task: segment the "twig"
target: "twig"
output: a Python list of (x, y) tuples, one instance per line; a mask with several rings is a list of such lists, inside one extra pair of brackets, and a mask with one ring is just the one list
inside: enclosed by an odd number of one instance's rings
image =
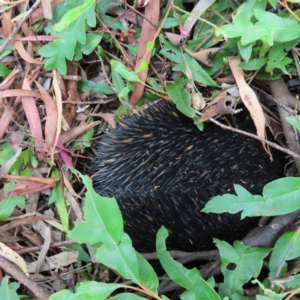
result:
[[(209, 119), (209, 120), (217, 125), (222, 128), (228, 130), (245, 135), (265, 143), (276, 149), (281, 151), (296, 158), (300, 159), (300, 155), (297, 154), (293, 152), (288, 149), (282, 147), (277, 144), (261, 138), (254, 134), (243, 131), (229, 126), (225, 125), (220, 122), (219, 122), (212, 118)], [(201, 116), (203, 115), (201, 112), (195, 111), (195, 113)]]
[(10, 42), (17, 34), (21, 28), (24, 23), (28, 20), (30, 16), (33, 12), (39, 5), (41, 1), (42, 0), (37, 0), (31, 8), (29, 9), (28, 10), (23, 19), (20, 21), (18, 25), (11, 33), (0, 48), (0, 53), (2, 53), (3, 52), (5, 48)]
[[(68, 245), (77, 244), (76, 242), (72, 240), (67, 240), (69, 241), (58, 242), (50, 244), (49, 248), (58, 248), (63, 247)], [(22, 254), (31, 253), (41, 250), (42, 246), (36, 246), (34, 247), (25, 248), (23, 249), (18, 251), (14, 251), (20, 255)]]
[(2, 268), (8, 273), (15, 279), (24, 285), (29, 289), (36, 295), (38, 299), (45, 300), (46, 300), (50, 297), (51, 293), (49, 291), (38, 285), (22, 272), (11, 263), (7, 260), (4, 257), (0, 256), (0, 267)]

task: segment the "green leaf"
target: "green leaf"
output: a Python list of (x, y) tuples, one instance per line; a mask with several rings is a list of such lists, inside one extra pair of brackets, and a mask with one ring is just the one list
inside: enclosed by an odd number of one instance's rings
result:
[(102, 299), (107, 299), (116, 289), (121, 288), (126, 288), (126, 286), (121, 284), (117, 284), (111, 283), (108, 284), (99, 282), (89, 281), (91, 282), (82, 282), (76, 285), (75, 292), (76, 293), (73, 293), (69, 290), (62, 290), (50, 296), (49, 300), (81, 300)]
[(286, 68), (286, 66), (290, 65), (293, 61), (294, 60), (288, 57), (286, 57), (280, 61), (276, 67), (277, 68), (281, 70), (284, 74), (289, 75), (290, 75), (290, 74)]
[(101, 246), (97, 249), (96, 254), (98, 261), (115, 270), (123, 277), (131, 280), (149, 291), (153, 294), (157, 295), (158, 280), (150, 264), (133, 249), (132, 243), (129, 237), (123, 230), (124, 226), (122, 216), (115, 199), (102, 197), (95, 192), (92, 187), (92, 182), (90, 178), (81, 174), (76, 172), (81, 178), (87, 189), (86, 198), (86, 202), (84, 208), (84, 217), (86, 222), (77, 224), (68, 236), (80, 243), (87, 243), (91, 245), (101, 242)]
[(39, 51), (40, 55), (41, 55), (48, 58), (44, 66), (45, 70), (55, 70), (57, 69), (62, 75), (66, 75), (67, 70), (66, 63), (66, 59), (71, 60), (73, 59), (76, 42), (76, 40), (75, 39), (70, 37), (69, 39), (64, 39), (62, 38), (48, 44), (42, 47)]
[(184, 114), (191, 118), (195, 117), (195, 113), (193, 109), (191, 107), (191, 100), (190, 95), (184, 86), (184, 85), (188, 83), (188, 79), (178, 78), (175, 82), (169, 85), (166, 89), (167, 92), (169, 97), (176, 105), (177, 109), (183, 113)]
[[(220, 252), (221, 260), (221, 270), (224, 276), (224, 283), (220, 284), (219, 289), (219, 293), (222, 298), (229, 296), (236, 293), (242, 296), (243, 294), (243, 285), (249, 281), (252, 277), (256, 278), (259, 274), (261, 270), (264, 258), (268, 255), (271, 250), (267, 248), (249, 247), (245, 246), (242, 242), (238, 241), (234, 241), (234, 247), (223, 241), (215, 239), (216, 244)], [(230, 268), (230, 264), (234, 266), (234, 268)]]
[(244, 45), (242, 45), (240, 41), (239, 39), (237, 43), (238, 45), (239, 51), (242, 58), (247, 62), (248, 62), (251, 56), (252, 50), (252, 44)]
[(131, 91), (130, 87), (129, 86), (125, 86), (125, 88), (121, 91), (120, 92), (118, 96), (119, 99), (122, 103), (122, 101), (129, 102), (129, 94)]
[(113, 70), (125, 79), (129, 81), (138, 82), (139, 82), (139, 77), (133, 71), (129, 71), (127, 67), (123, 64), (120, 62), (116, 60), (111, 60), (111, 65)]
[(74, 21), (79, 19), (79, 17), (83, 14), (90, 8), (95, 5), (95, 0), (86, 0), (84, 4), (75, 8), (72, 9), (65, 13), (61, 20), (58, 23), (54, 25), (54, 30), (57, 32), (61, 32), (67, 29)]
[(141, 297), (132, 293), (122, 293), (110, 298), (110, 300), (145, 300), (145, 298), (143, 297)]
[(100, 43), (103, 36), (103, 34), (98, 34), (90, 33), (86, 35), (86, 42), (83, 44), (79, 44), (79, 42), (76, 46), (75, 52), (76, 54), (74, 58), (74, 60), (79, 61), (81, 58), (82, 60), (82, 53), (86, 55), (90, 55), (99, 44)]
[(80, 135), (78, 138), (79, 141), (74, 141), (76, 142), (72, 143), (72, 149), (81, 149), (81, 153), (82, 153), (86, 150), (84, 149), (91, 147), (91, 142), (89, 141), (93, 138), (94, 134), (94, 127), (90, 128)]
[[(56, 186), (52, 191), (51, 197), (49, 199), (49, 204), (54, 203), (57, 209), (57, 212), (60, 218), (61, 224), (62, 222), (63, 230), (68, 233), (69, 227), (68, 229), (69, 223), (68, 208), (67, 201), (64, 196), (64, 193), (62, 189), (61, 181), (59, 180), (56, 184)], [(60, 178), (62, 176), (57, 168), (53, 168), (51, 175), (51, 177), (56, 177)]]
[[(8, 44), (3, 51), (3, 52), (0, 53), (0, 58), (7, 56), (14, 50), (14, 47), (10, 44)], [(4, 39), (3, 37), (0, 41), (0, 46), (2, 46), (6, 41), (5, 37)]]
[(251, 60), (248, 62), (244, 62), (240, 63), (239, 67), (243, 69), (244, 70), (258, 70), (263, 67), (263, 65), (267, 62), (267, 58), (258, 58), (256, 59)]
[(113, 69), (112, 70), (112, 81), (113, 85), (118, 92), (121, 92), (125, 87), (125, 85), (123, 80), (121, 76)]
[(132, 246), (132, 242), (127, 234), (123, 232), (120, 240), (116, 243), (114, 239), (113, 240), (109, 234), (102, 234), (107, 236), (103, 240), (103, 245), (97, 250), (96, 257), (98, 261), (117, 271), (122, 276), (127, 279), (131, 279), (134, 283), (139, 284), (139, 270), (137, 260), (137, 254)]
[(78, 85), (79, 89), (83, 92), (97, 93), (101, 94), (110, 95), (115, 94), (115, 91), (108, 85), (104, 83), (100, 82), (96, 83), (92, 81), (88, 80), (80, 81), (79, 81)]
[(270, 50), (267, 64), (266, 69), (267, 72), (269, 72), (275, 69), (278, 65), (284, 58), (287, 54), (288, 53), (283, 50), (285, 47), (285, 45), (283, 44), (275, 44)]
[[(232, 19), (233, 20), (232, 24), (227, 24), (221, 27), (221, 29), (225, 32), (227, 37), (230, 38), (240, 37), (244, 36), (247, 32), (251, 32), (254, 30), (254, 26), (249, 20), (244, 18), (243, 16), (238, 16), (240, 15), (234, 16), (233, 14)], [(244, 45), (249, 44), (247, 43), (241, 43)]]
[(148, 42), (147, 43), (147, 51), (152, 51), (154, 49), (155, 43), (154, 41), (150, 41)]
[(11, 72), (11, 70), (3, 65), (3, 64), (0, 63), (0, 77), (7, 77)]
[(295, 127), (299, 134), (300, 132), (300, 123), (297, 118), (296, 116), (289, 116), (285, 118), (287, 119), (287, 121), (294, 127)]
[(300, 32), (300, 25), (296, 22), (287, 18), (283, 18), (273, 13), (268, 12), (261, 10), (255, 9), (255, 16), (259, 22), (255, 23), (255, 27), (252, 31), (244, 32), (242, 39), (242, 44), (246, 44), (254, 42), (263, 37), (266, 37), (270, 46), (271, 46), (276, 42), (286, 42), (294, 40), (299, 38)]
[(177, 284), (188, 290), (181, 295), (181, 299), (210, 299), (208, 300), (220, 299), (212, 287), (202, 278), (200, 272), (195, 268), (189, 270), (187, 269), (179, 263), (173, 260), (173, 259), (166, 250), (165, 240), (168, 235), (167, 229), (165, 227), (161, 227), (157, 234), (156, 245), (156, 249), (159, 260), (162, 265), (164, 269), (173, 281)]
[(237, 196), (229, 194), (225, 194), (222, 196), (217, 196), (208, 202), (203, 210), (205, 212), (210, 212), (219, 213), (228, 212), (232, 214), (242, 211), (242, 218), (249, 216), (253, 217), (258, 216), (274, 216), (286, 214), (297, 210), (300, 208), (300, 204), (298, 200), (300, 196), (300, 178), (293, 177), (279, 179), (267, 184), (264, 188), (263, 193), (263, 197), (256, 195), (251, 195), (246, 189), (239, 185), (234, 185)]
[(97, 0), (96, 4), (96, 8), (100, 11), (101, 11), (102, 14), (105, 14), (106, 10), (108, 9), (109, 5), (111, 2), (111, 0), (102, 0), (98, 2)]
[(84, 215), (86, 222), (76, 224), (75, 228), (69, 233), (69, 237), (75, 240), (79, 243), (87, 243), (91, 245), (100, 242), (105, 243), (107, 239), (111, 239), (117, 244), (120, 242), (123, 231), (123, 220), (116, 201), (114, 198), (107, 198), (99, 195), (93, 190), (91, 179), (86, 176), (79, 175), (83, 181), (87, 189), (86, 198), (86, 202), (84, 208)]
[[(273, 249), (270, 260), (269, 264), (270, 274), (271, 277), (274, 278), (277, 271), (283, 261), (288, 261), (296, 258), (299, 257), (300, 253), (300, 237), (299, 232), (295, 231), (291, 232), (287, 232), (282, 235), (277, 241)], [(281, 275), (285, 275), (283, 274), (279, 274), (279, 276)]]
[(137, 74), (144, 71), (148, 69), (148, 64), (146, 60), (144, 59), (142, 59), (140, 64), (137, 70), (135, 70), (135, 74), (136, 72)]
[[(26, 208), (25, 207), (25, 202), (26, 198), (25, 195), (21, 195), (23, 196), (9, 196), (4, 198), (0, 203), (0, 221), (3, 221), (10, 217), (12, 213), (16, 206), (17, 206), (22, 209)], [(10, 182), (4, 185), (4, 195), (6, 196), (8, 192), (12, 190), (17, 182), (15, 180), (11, 180)]]
[(6, 277), (2, 278), (0, 288), (0, 294), (3, 300), (18, 300), (20, 299), (16, 291), (20, 286), (20, 283), (9, 283), (8, 281), (10, 277), (8, 276), (4, 276)]
[(185, 53), (183, 58), (182, 53), (178, 47), (176, 47), (169, 42), (167, 41), (160, 35), (160, 38), (164, 46), (160, 51), (159, 53), (176, 63), (174, 67), (173, 68), (174, 71), (180, 71), (184, 73), (186, 73), (186, 71), (185, 60), (188, 65), (192, 73), (193, 79), (194, 81), (210, 86), (216, 86), (216, 84), (213, 80), (199, 64), (194, 58), (189, 55)]
[(7, 142), (0, 144), (0, 166), (2, 166), (13, 157), (13, 149), (11, 143), (12, 142)]
[(157, 80), (153, 79), (155, 78), (149, 77), (147, 79), (147, 83), (151, 86), (156, 90), (159, 91), (163, 91), (163, 87), (159, 84), (158, 84)]
[(137, 262), (138, 260), (139, 274), (140, 282), (142, 282), (144, 286), (151, 290), (153, 294), (157, 295), (157, 289), (159, 285), (159, 282), (156, 274), (152, 267), (149, 263), (140, 253), (136, 252)]

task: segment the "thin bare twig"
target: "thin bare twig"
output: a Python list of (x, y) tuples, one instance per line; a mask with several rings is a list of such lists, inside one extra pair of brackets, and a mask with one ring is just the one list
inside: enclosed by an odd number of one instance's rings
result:
[(4, 257), (0, 256), (0, 267), (2, 268), (15, 279), (24, 285), (36, 295), (38, 299), (45, 300), (46, 300), (52, 295), (49, 291), (38, 285), (27, 276), (20, 270), (7, 260)]
[(21, 28), (24, 23), (28, 20), (30, 16), (33, 12), (39, 5), (41, 1), (42, 0), (37, 0), (31, 8), (29, 8), (23, 19), (20, 21), (18, 25), (11, 33), (0, 48), (0, 53), (2, 53), (3, 52), (5, 48), (17, 34)]

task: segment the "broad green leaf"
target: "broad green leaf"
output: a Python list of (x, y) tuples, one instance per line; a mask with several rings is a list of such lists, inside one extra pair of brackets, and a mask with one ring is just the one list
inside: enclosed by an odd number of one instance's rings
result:
[(286, 117), (287, 121), (294, 127), (295, 127), (299, 134), (300, 132), (300, 123), (296, 116), (288, 116), (290, 117)]
[(142, 59), (140, 64), (137, 70), (135, 70), (135, 74), (136, 72), (137, 74), (144, 71), (148, 69), (148, 64), (146, 60), (144, 59)]
[(139, 274), (140, 282), (146, 287), (152, 291), (156, 296), (157, 294), (157, 289), (159, 284), (157, 276), (151, 265), (149, 263), (142, 255), (137, 252), (136, 251), (137, 262), (138, 260)]
[(18, 300), (20, 299), (16, 291), (20, 286), (20, 283), (15, 282), (13, 283), (9, 283), (8, 281), (10, 277), (8, 276), (4, 276), (1, 281), (0, 290), (0, 294), (3, 300)]
[(111, 2), (111, 0), (100, 0), (102, 1), (97, 1), (96, 4), (96, 8), (100, 10), (102, 14), (105, 14), (106, 10), (108, 9), (109, 5)]
[[(3, 52), (0, 53), (0, 58), (4, 57), (10, 54), (14, 49), (14, 47), (10, 44), (8, 44), (3, 51)], [(0, 46), (2, 46), (6, 41), (5, 37), (4, 39), (3, 37), (0, 41)]]
[(75, 52), (76, 54), (74, 58), (74, 60), (79, 61), (81, 58), (82, 60), (82, 54), (88, 55), (92, 53), (94, 50), (99, 44), (103, 36), (103, 34), (98, 34), (90, 33), (86, 35), (86, 42), (83, 44), (79, 44), (79, 42), (76, 46)]
[(71, 60), (73, 59), (76, 42), (76, 40), (75, 39), (70, 37), (69, 39), (59, 39), (53, 42), (49, 43), (42, 47), (39, 51), (40, 55), (41, 55), (48, 58), (44, 66), (45, 70), (53, 70), (57, 69), (62, 75), (66, 75), (67, 70), (66, 63), (66, 59)]
[(124, 225), (121, 214), (116, 201), (114, 198), (107, 198), (99, 196), (92, 188), (92, 182), (90, 178), (81, 174), (76, 172), (82, 179), (87, 189), (86, 198), (86, 202), (84, 208), (84, 217), (87, 221), (77, 224), (68, 236), (80, 243), (86, 243), (93, 245), (100, 242), (100, 246), (95, 253), (98, 261), (115, 270), (125, 278), (130, 279), (135, 283), (147, 289), (156, 295), (157, 293), (158, 280), (150, 264), (136, 252), (132, 246), (132, 243), (129, 237), (123, 230)]
[(113, 300), (144, 300), (147, 298), (141, 297), (132, 293), (123, 293), (119, 294), (108, 299)]
[(150, 41), (148, 42), (147, 43), (147, 51), (152, 51), (154, 49), (155, 43), (154, 41)]
[(263, 67), (266, 63), (267, 62), (267, 58), (258, 58), (256, 59), (251, 60), (248, 62), (244, 62), (240, 63), (239, 67), (243, 69), (244, 70), (258, 70)]
[(121, 92), (125, 87), (124, 81), (123, 80), (121, 76), (113, 69), (112, 70), (112, 82), (115, 89), (119, 92)]
[(100, 242), (105, 243), (107, 239), (112, 239), (116, 245), (120, 242), (123, 231), (123, 220), (115, 198), (107, 198), (99, 195), (93, 190), (91, 179), (78, 173), (87, 189), (86, 198), (86, 202), (84, 208), (84, 215), (86, 222), (76, 224), (75, 228), (69, 233), (69, 237), (75, 240), (79, 243), (87, 243), (91, 245)]
[[(282, 235), (277, 241), (273, 249), (270, 260), (269, 264), (270, 274), (271, 278), (275, 279), (275, 275), (278, 269), (282, 262), (283, 261), (287, 261), (291, 260), (300, 256), (300, 236), (297, 231), (293, 231), (291, 232), (287, 232)], [(279, 276), (283, 276), (285, 274), (279, 274)]]
[(131, 279), (134, 283), (138, 284), (140, 283), (139, 276), (139, 271), (137, 259), (137, 254), (132, 246), (132, 242), (127, 234), (123, 232), (121, 235), (121, 239), (117, 242), (107, 233), (102, 245), (97, 249), (96, 256), (97, 260), (101, 263), (115, 270), (122, 276), (127, 279)]
[[(17, 206), (22, 209), (26, 208), (25, 207), (25, 202), (26, 198), (25, 195), (21, 195), (23, 196), (9, 196), (4, 198), (0, 203), (0, 221), (3, 221), (10, 217), (12, 213), (16, 206)], [(11, 180), (10, 182), (4, 185), (4, 196), (6, 196), (8, 192), (12, 190), (14, 187), (16, 182), (15, 180)]]
[(3, 64), (0, 63), (0, 77), (7, 77), (11, 72), (11, 70), (3, 65)]
[(72, 9), (65, 13), (61, 20), (56, 24), (54, 26), (54, 30), (57, 32), (61, 32), (67, 29), (74, 21), (79, 19), (79, 17), (83, 14), (90, 8), (95, 4), (95, 0), (86, 0), (84, 4), (75, 8)]
[(210, 86), (216, 86), (215, 82), (213, 80), (193, 57), (185, 53), (183, 58), (182, 53), (178, 47), (176, 47), (169, 42), (167, 41), (160, 35), (160, 40), (164, 43), (164, 47), (161, 49), (159, 53), (163, 55), (172, 61), (176, 63), (174, 67), (173, 68), (174, 71), (180, 71), (184, 73), (186, 73), (186, 69), (185, 62), (187, 63), (192, 73), (193, 79), (194, 81)]
[(92, 81), (88, 80), (84, 80), (86, 81), (79, 81), (79, 82), (78, 86), (80, 90), (84, 92), (97, 93), (101, 94), (110, 95), (115, 94), (115, 91), (108, 85), (104, 83), (100, 82), (96, 83)]
[(176, 105), (177, 109), (187, 116), (192, 118), (195, 117), (195, 113), (193, 109), (191, 107), (191, 100), (190, 95), (184, 86), (184, 85), (188, 83), (188, 80), (181, 78), (179, 78), (173, 83), (169, 85), (166, 89), (168, 95)]
[(287, 70), (286, 66), (290, 65), (293, 61), (294, 60), (288, 57), (286, 57), (282, 59), (278, 64), (276, 68), (280, 69), (283, 73), (290, 76), (290, 72)]
[(284, 44), (275, 44), (270, 50), (269, 52), (267, 65), (266, 67), (266, 71), (269, 72), (276, 68), (278, 65), (283, 59), (287, 54), (284, 50), (285, 46)]
[(11, 143), (12, 142), (7, 142), (0, 144), (0, 154), (1, 152), (0, 159), (0, 166), (2, 166), (9, 160), (13, 157), (13, 149)]
[(248, 62), (251, 56), (252, 50), (252, 44), (244, 45), (241, 44), (239, 39), (237, 43), (238, 44), (238, 48), (241, 56), (246, 62)]
[(69, 290), (62, 290), (50, 296), (49, 300), (81, 300), (102, 299), (107, 299), (116, 289), (121, 288), (126, 288), (126, 286), (121, 284), (108, 283), (110, 284), (104, 283), (91, 281), (89, 282), (82, 282), (76, 285), (75, 292), (76, 293), (74, 293)]
[(72, 143), (72, 149), (81, 149), (81, 153), (84, 153), (85, 149), (91, 147), (91, 142), (89, 141), (93, 138), (94, 134), (94, 127), (90, 128), (80, 135), (78, 138), (79, 141), (76, 141)]
[(255, 16), (258, 21), (255, 25), (255, 28), (250, 32), (245, 33), (242, 37), (242, 44), (246, 44), (251, 43), (265, 36), (267, 37), (269, 45), (272, 46), (276, 42), (286, 42), (294, 40), (299, 38), (300, 32), (300, 25), (295, 21), (285, 18), (283, 18), (273, 13), (267, 12), (262, 10), (256, 9), (255, 12)]
[(111, 65), (113, 70), (125, 79), (129, 81), (137, 82), (139, 81), (139, 77), (132, 71), (128, 70), (128, 69), (125, 65), (120, 62), (116, 60), (111, 60)]
[[(254, 25), (250, 21), (246, 19), (241, 16), (234, 16), (233, 14), (232, 19), (233, 20), (232, 24), (228, 24), (221, 27), (221, 29), (225, 32), (227, 37), (230, 38), (240, 37), (244, 36), (247, 32), (254, 30)], [(241, 43), (244, 45), (249, 44), (247, 43)]]
[[(221, 270), (224, 276), (224, 283), (220, 284), (219, 289), (219, 293), (222, 298), (229, 296), (236, 293), (242, 296), (243, 294), (243, 285), (249, 281), (252, 277), (256, 278), (259, 274), (262, 268), (263, 260), (269, 253), (271, 249), (266, 248), (250, 247), (245, 246), (242, 242), (236, 241), (234, 243), (234, 247), (223, 241), (215, 239), (216, 244), (220, 252), (221, 260)], [(230, 264), (235, 266), (234, 268), (230, 268)]]
[[(66, 232), (68, 232), (69, 228), (68, 204), (68, 201), (65, 199), (63, 190), (62, 189), (61, 181), (60, 180), (56, 183), (56, 187), (52, 189), (52, 193), (50, 198), (49, 199), (49, 204), (54, 203), (57, 209), (58, 214), (64, 230)], [(53, 170), (51, 174), (51, 177), (56, 177), (60, 178), (62, 176), (57, 168), (53, 168)]]
[(223, 196), (217, 196), (208, 202), (203, 210), (205, 212), (224, 213), (222, 212), (236, 213), (242, 211), (242, 218), (249, 216), (253, 217), (256, 216), (273, 216), (286, 214), (297, 210), (300, 208), (300, 204), (298, 200), (300, 196), (300, 178), (287, 177), (279, 179), (267, 184), (264, 188), (263, 193), (263, 197), (256, 195), (252, 195), (240, 185), (234, 185), (237, 196), (228, 194), (224, 194)]
[(179, 263), (174, 260), (166, 250), (165, 241), (168, 235), (168, 233), (165, 227), (161, 227), (157, 234), (156, 245), (156, 249), (159, 260), (162, 265), (164, 269), (173, 281), (177, 284), (188, 290), (181, 295), (181, 299), (205, 299), (209, 300), (220, 299), (220, 298), (214, 290), (201, 276), (198, 270), (195, 267), (191, 270), (187, 269)]

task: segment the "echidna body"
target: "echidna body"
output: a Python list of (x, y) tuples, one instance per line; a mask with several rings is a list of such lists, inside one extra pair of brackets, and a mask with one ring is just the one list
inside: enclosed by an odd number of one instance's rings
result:
[(213, 244), (213, 238), (218, 238), (230, 242), (243, 237), (254, 223), (253, 219), (240, 220), (240, 215), (218, 214), (207, 214), (201, 212), (206, 203), (215, 196), (233, 192), (233, 183), (240, 184), (254, 194), (261, 194), (263, 186), (267, 183), (282, 176), (284, 162), (275, 155), (275, 162), (269, 163), (269, 157), (264, 151), (260, 142), (236, 133), (221, 128), (212, 124), (206, 124), (203, 132), (199, 131), (190, 119), (178, 112), (173, 104), (165, 101), (161, 101), (150, 106), (139, 113), (128, 116), (110, 134), (105, 134), (97, 150), (98, 155), (95, 159), (95, 169), (99, 173), (94, 179), (95, 190), (101, 195), (108, 197), (115, 197), (119, 204), (125, 223), (125, 229), (133, 240), (135, 247), (140, 250), (151, 251), (155, 249), (155, 238), (158, 229), (163, 225), (169, 230), (170, 234), (167, 243), (169, 249), (190, 250), (209, 249)]

